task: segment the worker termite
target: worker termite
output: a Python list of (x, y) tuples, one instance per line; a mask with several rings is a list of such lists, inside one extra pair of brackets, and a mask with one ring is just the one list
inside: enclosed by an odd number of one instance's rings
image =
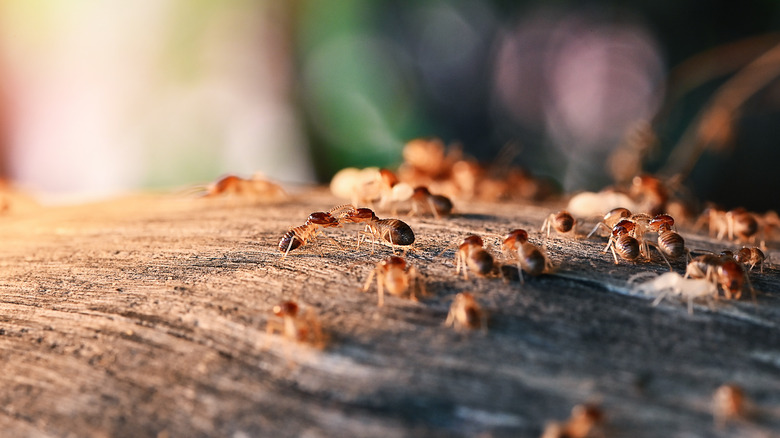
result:
[(472, 294), (463, 292), (456, 295), (450, 307), (445, 323), (446, 326), (451, 326), (458, 330), (463, 329), (477, 329), (486, 330), (487, 326), (487, 318), (485, 313)]
[(391, 256), (386, 259), (379, 262), (369, 276), (364, 286), (363, 291), (368, 291), (371, 283), (376, 275), (376, 279), (378, 298), (378, 306), (383, 306), (385, 288), (392, 294), (396, 296), (401, 296), (408, 292), (412, 300), (417, 301), (415, 293), (418, 286), (424, 292), (424, 287), (419, 281), (417, 272), (415, 268), (408, 265), (404, 258), (396, 256)]
[(448, 215), (452, 212), (453, 206), (452, 202), (448, 197), (441, 195), (435, 195), (430, 192), (427, 187), (420, 186), (415, 188), (411, 197), (412, 201), (412, 214), (421, 213), (419, 214), (431, 213), (437, 218)]
[[(688, 305), (688, 313), (693, 314), (693, 300), (699, 298), (716, 298), (718, 291), (717, 286), (709, 280), (704, 278), (686, 278), (675, 272), (667, 272), (658, 276), (635, 287), (636, 290), (647, 294), (658, 294), (657, 298), (653, 301), (652, 305), (655, 306), (661, 302), (664, 298), (670, 295), (678, 295), (682, 298), (686, 298)], [(631, 283), (644, 274), (637, 274), (629, 279), (629, 283)]]
[[(726, 299), (740, 299), (744, 287), (746, 282), (746, 276), (742, 266), (730, 257), (726, 257), (709, 254), (694, 257), (687, 265), (685, 278), (702, 278), (707, 280), (720, 287), (723, 291)], [(752, 287), (750, 292), (753, 293)]]
[(541, 249), (528, 242), (528, 235), (526, 231), (521, 229), (514, 229), (504, 239), (502, 244), (503, 250), (516, 260), (517, 264), (518, 272), (521, 282), (523, 282), (523, 271), (532, 276), (536, 276), (552, 268), (552, 264)]
[(746, 242), (754, 240), (759, 228), (758, 222), (755, 216), (747, 211), (743, 208), (737, 208), (729, 211), (725, 211), (714, 207), (709, 207), (704, 211), (695, 224), (695, 228), (699, 228), (706, 222), (709, 226), (709, 232), (711, 236), (716, 235), (717, 240), (726, 237), (730, 240), (734, 240)]
[(242, 197), (254, 199), (277, 199), (286, 197), (286, 194), (280, 186), (265, 179), (259, 174), (255, 174), (251, 179), (245, 179), (232, 174), (221, 178), (207, 187), (207, 193), (202, 196), (208, 198), (220, 196), (227, 196)]
[(544, 232), (546, 227), (547, 238), (549, 238), (551, 229), (555, 229), (558, 233), (563, 234), (571, 233), (576, 239), (576, 221), (572, 215), (567, 211), (563, 210), (556, 213), (551, 213), (545, 220), (542, 225), (540, 232)]
[(735, 239), (739, 241), (754, 241), (758, 228), (758, 223), (756, 217), (752, 214), (748, 212), (743, 208), (737, 208), (726, 213), (726, 221), (728, 225), (728, 231), (729, 239), (731, 240)]
[(612, 251), (615, 264), (619, 264), (618, 255), (625, 260), (634, 261), (640, 256), (640, 246), (638, 240), (630, 235), (635, 226), (634, 223), (626, 220), (622, 220), (613, 227), (607, 246), (603, 252)]
[(760, 265), (760, 272), (763, 273), (764, 264), (766, 259), (764, 254), (758, 247), (742, 247), (734, 257), (737, 262), (745, 266), (749, 266), (749, 272), (757, 265)]
[[(648, 215), (642, 214), (634, 214), (629, 218), (621, 220), (614, 225), (607, 247), (603, 250), (605, 252), (611, 249), (616, 264), (618, 264), (617, 255), (626, 260), (635, 261), (641, 254), (646, 259), (650, 259), (648, 247), (653, 246), (659, 253), (666, 263), (670, 270), (672, 270), (671, 265), (665, 255), (665, 251), (677, 251), (680, 242), (674, 235), (665, 235), (666, 241), (660, 241), (665, 247), (663, 250), (659, 248), (660, 245), (650, 242), (645, 238), (645, 234), (652, 229), (650, 225), (652, 220)], [(658, 223), (667, 223), (666, 220), (671, 220), (671, 216)]]
[(372, 252), (377, 241), (383, 241), (389, 243), (394, 253), (397, 246), (402, 246), (407, 247), (415, 241), (415, 236), (413, 231), (409, 225), (402, 221), (397, 219), (380, 219), (375, 215), (373, 211), (367, 208), (357, 208), (344, 214), (339, 222), (354, 223), (362, 223), (366, 226), (365, 231), (359, 234), (358, 241), (358, 248), (362, 237), (372, 237)]
[(670, 215), (660, 214), (654, 217), (649, 223), (648, 227), (650, 231), (658, 233), (657, 244), (661, 251), (672, 258), (677, 258), (681, 256), (685, 253), (685, 243), (683, 237), (673, 230), (674, 220)]
[(486, 276), (493, 271), (494, 263), (493, 257), (483, 247), (484, 243), (481, 237), (474, 235), (469, 235), (462, 240), (456, 252), (456, 274), (463, 272), (464, 279), (468, 279), (468, 270), (472, 271), (479, 276)]
[(724, 384), (717, 388), (713, 395), (713, 401), (712, 408), (714, 420), (717, 427), (722, 428), (728, 421), (745, 418), (747, 413), (747, 404), (745, 395), (741, 388), (734, 384)]
[(668, 191), (665, 185), (659, 178), (648, 175), (640, 175), (633, 178), (630, 190), (630, 195), (638, 205), (638, 211), (650, 212), (648, 214), (655, 215), (661, 213), (664, 209), (669, 198)]
[(609, 232), (611, 232), (613, 227), (620, 221), (628, 218), (632, 216), (631, 211), (626, 208), (618, 207), (611, 210), (605, 214), (602, 221), (596, 224), (591, 232), (587, 236), (589, 239), (600, 227), (605, 228)]
[(581, 404), (574, 407), (569, 418), (566, 422), (562, 423), (556, 422), (551, 422), (547, 424), (541, 438), (593, 438), (603, 436), (603, 424), (605, 420), (603, 412), (599, 406), (592, 404)]
[(267, 334), (281, 333), (286, 338), (292, 341), (309, 344), (317, 348), (323, 348), (327, 342), (327, 338), (321, 329), (321, 325), (319, 319), (310, 308), (306, 313), (301, 316), (299, 307), (297, 303), (293, 301), (285, 301), (279, 305), (273, 307), (273, 314), (282, 320), (269, 320), (266, 327)]
[(315, 212), (310, 215), (305, 224), (291, 229), (285, 233), (279, 243), (279, 250), (285, 254), (282, 257), (283, 260), (289, 252), (302, 246), (316, 237), (319, 231), (318, 228), (340, 227), (340, 222), (327, 212)]

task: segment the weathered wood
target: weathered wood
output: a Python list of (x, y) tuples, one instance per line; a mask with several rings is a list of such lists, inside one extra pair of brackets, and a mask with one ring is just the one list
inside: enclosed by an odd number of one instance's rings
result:
[[(310, 212), (324, 210), (341, 203), (322, 190), (310, 190), (288, 202), (269, 205), (223, 200), (140, 197), (86, 206), (33, 209), (1, 217), (0, 284), (0, 428), (5, 436), (539, 436), (547, 420), (565, 420), (572, 406), (585, 401), (599, 401), (607, 415), (606, 435), (641, 437), (780, 436), (780, 282), (776, 268), (750, 276), (759, 292), (757, 301), (698, 303), (690, 316), (680, 300), (670, 299), (653, 308), (653, 296), (635, 292), (626, 281), (640, 271), (664, 272), (663, 263), (614, 263), (602, 250), (606, 239), (576, 240), (554, 236), (545, 244), (558, 272), (518, 282), (491, 278), (462, 279), (454, 276), (454, 243), (468, 233), (480, 233), (497, 256), (499, 236), (516, 227), (528, 228), (535, 243), (544, 242), (537, 228), (557, 205), (455, 204), (460, 213), (446, 219), (400, 217), (413, 227), (418, 239), (406, 259), (420, 271), (429, 293), (418, 302), (386, 295), (384, 307), (376, 307), (377, 295), (359, 290), (376, 263), (391, 253), (386, 246), (354, 248), (357, 228), (329, 229), (325, 234), (342, 245), (341, 250), (324, 238), (281, 259), (276, 244), (289, 227), (302, 224)], [(317, 312), (331, 341), (322, 351), (265, 332), (273, 305), (290, 298)], [(752, 419), (715, 428), (710, 405), (713, 391), (725, 381), (741, 385), (755, 407)], [(471, 291), (489, 312), (488, 332), (459, 332), (442, 325), (454, 295)], [(683, 233), (692, 248), (718, 249), (727, 244)], [(673, 264), (682, 273), (683, 260)]]

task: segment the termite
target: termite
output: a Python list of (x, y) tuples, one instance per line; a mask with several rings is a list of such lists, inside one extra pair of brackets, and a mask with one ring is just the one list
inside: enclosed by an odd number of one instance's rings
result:
[(445, 325), (453, 327), (457, 329), (478, 329), (486, 330), (487, 326), (487, 318), (485, 313), (472, 294), (463, 292), (457, 294), (450, 307), (447, 317), (445, 321)]
[(408, 291), (411, 299), (416, 301), (415, 289), (419, 286), (422, 291), (423, 287), (418, 278), (418, 274), (415, 268), (408, 265), (404, 258), (396, 256), (391, 256), (386, 259), (379, 262), (369, 276), (364, 286), (363, 291), (367, 291), (370, 287), (372, 280), (376, 277), (378, 300), (378, 306), (383, 306), (384, 300), (384, 289), (396, 296), (402, 296)]
[(341, 220), (341, 222), (352, 223), (363, 223), (366, 227), (365, 231), (359, 235), (358, 242), (358, 249), (362, 237), (372, 237), (372, 254), (374, 249), (374, 243), (378, 241), (383, 241), (389, 243), (394, 254), (396, 246), (402, 246), (407, 247), (415, 242), (415, 236), (413, 231), (409, 225), (402, 221), (397, 219), (379, 219), (370, 208), (358, 208), (346, 213)]
[(298, 304), (293, 301), (285, 301), (279, 305), (274, 306), (273, 310), (273, 314), (282, 320), (269, 320), (266, 327), (267, 334), (280, 333), (286, 338), (292, 341), (303, 343), (307, 343), (318, 348), (323, 348), (327, 340), (322, 331), (320, 321), (310, 308), (304, 315), (300, 315), (300, 310)]
[(576, 237), (576, 221), (572, 215), (567, 211), (563, 210), (556, 213), (551, 213), (545, 220), (542, 225), (540, 232), (544, 232), (546, 228), (546, 236), (549, 238), (551, 229), (555, 229), (558, 233), (563, 234), (571, 233), (573, 237)]
[(283, 260), (290, 251), (305, 245), (316, 237), (319, 231), (318, 228), (340, 227), (340, 222), (327, 212), (313, 212), (302, 226), (291, 228), (288, 232), (284, 234), (278, 245), (279, 250), (284, 253)]
[(463, 272), (464, 279), (468, 279), (468, 270), (470, 270), (479, 276), (486, 276), (492, 272), (494, 265), (493, 257), (483, 247), (484, 244), (482, 238), (476, 235), (469, 235), (462, 240), (456, 252), (456, 274)]

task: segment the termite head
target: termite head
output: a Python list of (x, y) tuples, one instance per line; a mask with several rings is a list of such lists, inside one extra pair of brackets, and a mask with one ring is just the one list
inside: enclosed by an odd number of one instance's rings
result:
[(379, 176), (382, 183), (385, 187), (391, 188), (399, 183), (397, 176), (391, 171), (382, 167), (379, 171)]
[(228, 175), (223, 177), (215, 182), (209, 187), (208, 192), (205, 196), (212, 196), (220, 194), (226, 192), (239, 186), (241, 182), (241, 178), (237, 176), (233, 175)]
[(627, 209), (622, 207), (618, 207), (613, 209), (606, 213), (603, 219), (604, 222), (607, 226), (612, 227), (621, 220), (627, 218), (631, 217), (632, 213)]
[(462, 240), (460, 244), (460, 248), (462, 248), (468, 246), (477, 246), (482, 247), (484, 243), (481, 237), (476, 235), (469, 235)]
[(274, 315), (281, 317), (289, 316), (294, 317), (296, 316), (299, 309), (298, 305), (292, 301), (286, 301), (278, 305), (274, 306), (273, 311)]
[(279, 251), (284, 252), (290, 251), (296, 249), (305, 243), (297, 236), (293, 230), (290, 230), (283, 236), (279, 243)]
[(307, 219), (307, 223), (314, 224), (323, 227), (337, 227), (340, 225), (338, 220), (331, 215), (331, 213), (325, 212), (315, 212), (310, 214), (309, 218)]
[(365, 208), (358, 208), (353, 211), (351, 211), (345, 214), (342, 220), (349, 223), (367, 223), (372, 221), (377, 220), (377, 217), (371, 209)]
[(528, 241), (528, 234), (526, 230), (520, 229), (516, 229), (511, 231), (510, 231), (504, 239), (503, 244), (504, 250), (509, 251), (513, 251), (518, 249), (520, 245)]
[(384, 268), (389, 269), (392, 267), (396, 267), (402, 269), (406, 269), (406, 261), (404, 258), (397, 256), (391, 256), (381, 262), (381, 264)]
[(415, 188), (412, 195), (412, 198), (416, 200), (426, 200), (431, 194), (428, 188), (424, 186), (419, 186)]
[(624, 219), (615, 224), (612, 229), (612, 236), (617, 237), (625, 235), (629, 235), (635, 228), (636, 224), (629, 220)]
[(659, 214), (650, 219), (649, 226), (650, 230), (654, 232), (671, 230), (674, 224), (674, 220), (673, 217), (667, 214)]

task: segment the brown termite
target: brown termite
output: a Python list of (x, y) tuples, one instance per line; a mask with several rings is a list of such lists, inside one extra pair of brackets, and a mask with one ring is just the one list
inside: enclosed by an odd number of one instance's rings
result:
[(611, 210), (603, 216), (603, 220), (595, 225), (592, 231), (588, 234), (587, 238), (589, 238), (600, 228), (604, 228), (611, 233), (613, 227), (621, 220), (626, 219), (632, 216), (631, 211), (626, 208), (619, 207)]
[(502, 244), (503, 250), (516, 260), (517, 264), (518, 272), (521, 282), (524, 282), (523, 275), (523, 271), (532, 276), (536, 276), (552, 268), (552, 264), (541, 249), (528, 242), (528, 235), (526, 231), (521, 229), (511, 230), (504, 239)]
[[(739, 263), (728, 255), (720, 256), (709, 254), (705, 254), (694, 258), (688, 263), (686, 270), (685, 278), (703, 278), (719, 286), (722, 290), (726, 299), (741, 299), (742, 291), (746, 283), (746, 278), (745, 271)], [(751, 293), (754, 293), (751, 286)]]
[(611, 235), (607, 245), (603, 252), (612, 251), (615, 264), (619, 264), (618, 255), (625, 260), (634, 261), (640, 256), (640, 248), (638, 240), (630, 235), (635, 226), (631, 221), (622, 220), (613, 227)]
[(429, 213), (434, 215), (437, 219), (443, 216), (449, 215), (452, 211), (453, 207), (453, 203), (448, 197), (441, 195), (435, 195), (430, 192), (427, 187), (419, 186), (415, 188), (411, 197), (412, 203), (412, 214), (425, 214)]
[(713, 402), (712, 407), (714, 420), (717, 427), (722, 428), (728, 421), (745, 418), (747, 413), (746, 403), (746, 398), (742, 389), (738, 386), (734, 384), (724, 384), (716, 389), (713, 395)]
[(630, 190), (630, 194), (640, 208), (640, 211), (646, 211), (653, 215), (661, 213), (664, 209), (669, 198), (668, 190), (662, 181), (656, 177), (648, 175), (640, 175), (633, 178)]
[(751, 271), (756, 265), (760, 265), (760, 272), (763, 273), (764, 264), (766, 259), (764, 254), (758, 247), (742, 247), (734, 257), (737, 262), (749, 267), (748, 271)]
[(391, 295), (401, 296), (408, 292), (410, 297), (413, 301), (417, 301), (415, 291), (418, 286), (424, 292), (424, 287), (418, 278), (418, 274), (415, 268), (408, 265), (404, 258), (396, 256), (391, 256), (386, 259), (379, 262), (369, 276), (364, 286), (363, 291), (368, 291), (372, 281), (376, 275), (378, 302), (378, 306), (383, 306), (384, 300), (384, 293), (385, 287)]
[(306, 313), (301, 316), (299, 307), (296, 302), (287, 300), (273, 307), (273, 314), (282, 320), (269, 320), (266, 327), (267, 334), (281, 333), (285, 338), (291, 341), (309, 344), (317, 348), (323, 348), (327, 342), (327, 338), (322, 331), (320, 321), (310, 308)]
[(470, 270), (479, 276), (487, 276), (493, 271), (494, 263), (493, 257), (483, 247), (484, 243), (481, 237), (476, 235), (469, 235), (462, 240), (455, 255), (456, 259), (456, 274), (463, 272), (464, 279), (468, 279), (468, 270)]
[(754, 239), (758, 231), (758, 222), (755, 216), (747, 211), (743, 208), (738, 208), (726, 212), (725, 217), (728, 229), (728, 236), (730, 240), (737, 240), (743, 242), (756, 240)]
[(273, 199), (286, 197), (286, 194), (280, 186), (265, 179), (258, 174), (249, 179), (245, 179), (234, 175), (226, 175), (208, 186), (207, 192), (203, 197), (232, 196), (252, 198), (259, 198)]
[[(636, 260), (640, 254), (649, 261), (650, 257), (648, 247), (653, 246), (658, 252), (664, 260), (671, 271), (672, 269), (671, 265), (666, 257), (665, 252), (654, 243), (647, 240), (645, 234), (653, 229), (651, 226), (652, 218), (645, 214), (634, 214), (630, 218), (622, 219), (615, 224), (608, 244), (604, 251), (612, 249), (613, 257), (617, 265), (616, 251), (623, 259), (630, 260)], [(674, 237), (670, 237), (670, 242), (666, 249), (671, 250), (676, 250), (675, 246)], [(670, 216), (659, 220), (659, 226), (667, 220), (671, 219)], [(634, 254), (634, 247), (635, 243), (638, 249), (638, 253)]]
[(372, 254), (374, 249), (374, 245), (377, 241), (389, 243), (394, 254), (397, 246), (407, 247), (415, 241), (415, 237), (414, 233), (409, 225), (402, 221), (397, 219), (379, 219), (370, 208), (358, 208), (353, 211), (348, 212), (341, 218), (340, 222), (353, 223), (362, 223), (366, 226), (365, 231), (359, 234), (358, 241), (358, 249), (362, 237), (372, 237)]
[(754, 240), (757, 234), (759, 227), (758, 221), (754, 215), (743, 208), (737, 208), (729, 211), (725, 211), (714, 207), (709, 207), (704, 211), (695, 224), (695, 228), (700, 228), (706, 221), (709, 226), (709, 232), (711, 236), (716, 235), (717, 240), (726, 237), (730, 240), (734, 240), (746, 242)]
[(279, 250), (284, 253), (282, 259), (292, 250), (299, 248), (315, 238), (319, 232), (318, 228), (340, 227), (340, 222), (327, 212), (315, 212), (310, 215), (305, 224), (297, 227), (291, 228), (288, 232), (284, 234), (278, 245)]
[(447, 317), (445, 321), (445, 325), (453, 327), (458, 330), (463, 329), (476, 329), (487, 330), (487, 316), (472, 294), (464, 292), (457, 294), (450, 307)]
[(378, 172), (378, 181), (380, 197), (379, 206), (380, 209), (390, 209), (394, 214), (396, 211), (397, 204), (409, 200), (413, 195), (413, 190), (411, 186), (404, 182), (400, 182), (397, 176), (390, 170), (383, 168)]
[(541, 438), (593, 438), (603, 436), (602, 430), (605, 419), (604, 413), (600, 407), (594, 404), (581, 404), (574, 407), (569, 418), (563, 423), (555, 422), (551, 422), (547, 424)]
[(546, 236), (549, 238), (551, 229), (555, 229), (560, 234), (566, 234), (571, 233), (572, 237), (576, 237), (576, 219), (567, 211), (563, 210), (556, 213), (551, 213), (545, 220), (542, 225), (540, 232), (544, 232), (546, 228)]
[(673, 258), (678, 258), (684, 254), (686, 249), (683, 237), (673, 230), (674, 220), (671, 215), (663, 214), (658, 214), (649, 223), (649, 230), (658, 233), (657, 244), (660, 250), (667, 255)]

